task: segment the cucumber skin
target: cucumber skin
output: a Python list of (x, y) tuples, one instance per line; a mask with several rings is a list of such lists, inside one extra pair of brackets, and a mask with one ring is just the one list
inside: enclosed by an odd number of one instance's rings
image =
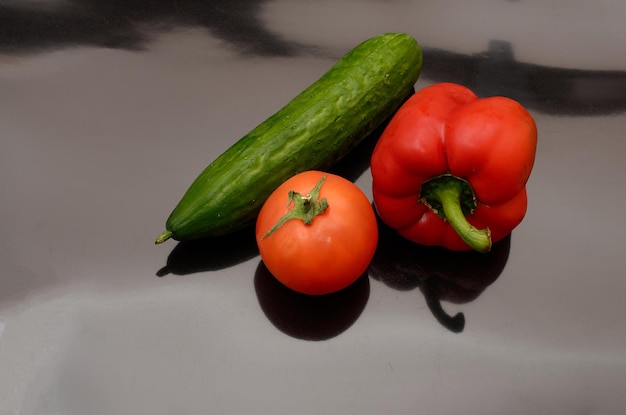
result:
[(394, 112), (412, 91), (421, 70), (422, 60), (421, 50), (415, 39), (404, 33), (386, 33), (366, 40), (344, 56), (317, 81), (304, 90), (285, 106), (234, 144), (216, 159), (196, 178), (166, 221), (166, 231), (156, 240), (159, 244), (170, 237), (180, 241), (198, 238), (219, 236), (242, 229), (253, 224), (265, 200), (283, 181), (300, 172), (313, 169), (326, 170), (349, 152)]

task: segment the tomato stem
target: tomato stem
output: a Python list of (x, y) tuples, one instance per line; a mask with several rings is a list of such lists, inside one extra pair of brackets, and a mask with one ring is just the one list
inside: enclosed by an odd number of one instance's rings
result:
[(447, 221), (461, 238), (465, 242), (473, 249), (480, 252), (488, 252), (491, 248), (491, 234), (488, 228), (482, 229), (478, 229), (469, 223), (466, 217), (472, 214), (476, 206), (476, 200), (472, 189), (469, 183), (462, 179), (448, 174), (446, 174), (432, 179), (422, 184), (422, 189), (420, 195), (420, 201), (424, 203), (428, 206), (443, 219)]
[(296, 219), (300, 219), (307, 225), (311, 225), (315, 217), (325, 212), (328, 207), (326, 198), (319, 200), (319, 195), (321, 187), (327, 176), (323, 176), (309, 193), (303, 196), (303, 195), (293, 190), (288, 191), (288, 197), (287, 206), (294, 205), (285, 215), (283, 215), (280, 219), (263, 237), (263, 239), (267, 237), (273, 233), (289, 220)]

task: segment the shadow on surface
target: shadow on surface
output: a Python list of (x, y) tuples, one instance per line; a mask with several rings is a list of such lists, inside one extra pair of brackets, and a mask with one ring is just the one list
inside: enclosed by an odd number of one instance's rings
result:
[(166, 265), (157, 272), (157, 277), (163, 277), (170, 274), (179, 275), (187, 275), (201, 272), (218, 270), (234, 266), (253, 258), (259, 254), (257, 246), (253, 227), (249, 227), (242, 230), (221, 237), (201, 239), (179, 242), (169, 254)]
[(412, 243), (384, 224), (379, 220), (379, 242), (377, 250), (369, 268), (369, 276), (396, 290), (406, 291), (419, 288), (423, 294), (429, 308), (437, 320), (445, 327), (454, 332), (463, 332), (465, 325), (465, 317), (461, 312), (451, 317), (443, 308), (441, 302), (445, 301), (458, 304), (474, 301), (482, 292), (498, 278), (506, 265), (510, 249), (510, 235), (493, 245), (491, 252), (484, 254), (473, 251), (455, 252), (437, 247), (428, 247)]
[(370, 290), (369, 279), (365, 274), (344, 290), (329, 295), (315, 296), (300, 294), (287, 288), (274, 278), (261, 260), (255, 274), (254, 284), (260, 306), (266, 316), (274, 326), (282, 332), (292, 337), (304, 340), (317, 341), (326, 340), (337, 336), (345, 331), (358, 319), (368, 302)]

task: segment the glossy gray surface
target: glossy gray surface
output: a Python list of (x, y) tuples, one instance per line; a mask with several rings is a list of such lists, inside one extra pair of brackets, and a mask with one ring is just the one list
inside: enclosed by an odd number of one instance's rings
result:
[[(137, 1), (42, 1), (0, 1), (0, 215), (3, 232), (0, 255), (0, 415), (79, 414), (383, 414), (622, 414), (626, 405), (626, 278), (624, 274), (626, 143), (626, 56), (623, 52), (625, 5), (617, 1), (302, 1), (153, 1), (148, 7)], [(416, 89), (442, 80), (463, 83), (482, 95), (505, 94), (526, 104), (538, 124), (540, 140), (534, 172), (528, 185), (528, 216), (490, 259), (473, 262), (457, 257), (432, 261), (428, 250), (420, 257), (430, 274), (443, 273), (463, 281), (467, 274), (474, 274), (478, 285), (458, 294), (462, 303), (441, 302), (449, 315), (463, 311), (467, 325), (457, 334), (435, 318), (418, 279), (398, 282), (374, 269), (342, 298), (308, 302), (282, 291), (264, 271), (250, 234), (190, 245), (152, 245), (168, 214), (192, 180), (206, 164), (323, 73), (340, 56), (365, 38), (387, 31), (406, 31), (424, 47), (424, 67)], [(367, 143), (342, 169), (371, 197)], [(384, 254), (375, 265), (387, 265)]]

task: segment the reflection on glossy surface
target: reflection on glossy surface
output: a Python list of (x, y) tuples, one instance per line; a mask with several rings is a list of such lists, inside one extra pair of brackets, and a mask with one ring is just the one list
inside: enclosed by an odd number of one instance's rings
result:
[(178, 26), (204, 26), (216, 36), (229, 42), (243, 53), (289, 56), (294, 53), (295, 44), (284, 40), (267, 29), (258, 17), (259, 9), (266, 0), (241, 0), (225, 2), (218, 0), (179, 0), (175, 1), (157, 0), (148, 3), (138, 0), (124, 1), (71, 0), (54, 2), (46, 7), (16, 3), (0, 4), (0, 51), (20, 53), (45, 49), (87, 45), (129, 49), (143, 49), (157, 34), (171, 30)]
[(404, 291), (419, 287), (425, 297), (427, 305), (440, 323), (453, 332), (462, 332), (465, 326), (465, 318), (462, 312), (450, 317), (441, 306), (441, 300), (459, 304), (471, 302), (499, 277), (506, 265), (509, 253), (511, 235), (494, 244), (491, 251), (485, 254), (473, 251), (461, 252), (450, 251), (439, 247), (429, 247), (415, 244), (400, 236), (379, 220), (379, 241), (378, 248), (369, 269), (370, 274), (374, 279), (379, 280), (392, 288)]
[(298, 293), (287, 288), (274, 278), (261, 261), (256, 271), (254, 282), (256, 292), (261, 308), (269, 320), (280, 330), (287, 335), (304, 340), (326, 340), (336, 336), (347, 330), (360, 316), (368, 301), (370, 288), (367, 275), (362, 276), (350, 286), (338, 292), (321, 296), (312, 296)]
[[(0, 52), (20, 54), (44, 50), (89, 45), (101, 47), (140, 50), (146, 48), (158, 35), (183, 27), (202, 27), (235, 49), (238, 53), (265, 56), (293, 56), (307, 54), (319, 54), (323, 46), (289, 41), (269, 28), (260, 14), (268, 0), (240, 0), (232, 2), (191, 0), (167, 1), (163, 0), (151, 1), (149, 7), (139, 0), (104, 2), (93, 0), (73, 0), (38, 6), (15, 3), (0, 4)], [(492, 38), (483, 53), (465, 54), (450, 51), (432, 44), (422, 44), (424, 63), (420, 78), (436, 81), (448, 81), (460, 83), (476, 92), (480, 96), (503, 95), (516, 100), (531, 109), (553, 114), (600, 115), (626, 111), (626, 70), (588, 70), (547, 66), (522, 62), (515, 59), (515, 46), (510, 42)]]
[(510, 43), (501, 41), (492, 41), (485, 53), (466, 55), (428, 48), (424, 50), (424, 61), (429, 63), (422, 71), (422, 76), (435, 81), (447, 81), (452, 79), (476, 92), (481, 97), (500, 95), (509, 97), (518, 101), (529, 109), (552, 114), (594, 115), (618, 113), (626, 110), (626, 71), (585, 70), (551, 67), (516, 61), (514, 55), (514, 47)]

